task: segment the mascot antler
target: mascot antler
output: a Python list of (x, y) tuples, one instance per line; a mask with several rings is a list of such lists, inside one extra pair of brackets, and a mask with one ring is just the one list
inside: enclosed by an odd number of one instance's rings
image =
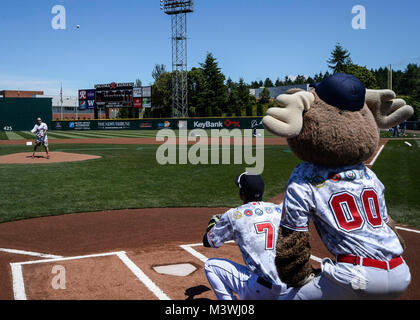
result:
[(394, 91), (390, 90), (369, 90), (369, 88), (366, 92), (366, 103), (373, 114), (376, 122), (379, 128), (383, 129), (387, 129), (399, 124), (411, 117), (413, 115), (414, 111), (412, 107), (407, 105), (405, 101), (401, 99), (395, 99), (396, 97)]
[(276, 99), (278, 103), (283, 108), (277, 107), (271, 108), (267, 110), (267, 115), (263, 119), (263, 124), (266, 129), (276, 135), (288, 138), (292, 138), (298, 136), (302, 128), (303, 122), (303, 112), (309, 110), (311, 104), (316, 100), (312, 93), (304, 91), (300, 91), (293, 94), (285, 94), (279, 95)]

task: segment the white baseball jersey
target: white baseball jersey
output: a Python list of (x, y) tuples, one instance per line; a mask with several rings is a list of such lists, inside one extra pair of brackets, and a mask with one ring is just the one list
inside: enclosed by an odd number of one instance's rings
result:
[(48, 125), (42, 122), (40, 125), (36, 124), (32, 130), (31, 131), (31, 132), (36, 134), (36, 140), (42, 142), (47, 139), (47, 135), (46, 132), (48, 129)]
[(283, 214), (281, 225), (296, 231), (308, 231), (309, 218), (312, 218), (318, 232), (329, 251), (334, 255), (349, 254), (381, 260), (389, 260), (402, 254), (403, 250), (398, 238), (394, 232), (387, 224), (389, 220), (385, 203), (384, 194), (385, 188), (373, 172), (363, 164), (338, 168), (329, 168), (307, 163), (301, 163), (294, 170), (289, 180), (283, 204)]
[(207, 238), (210, 245), (215, 248), (220, 247), (225, 241), (234, 240), (239, 247), (246, 265), (251, 272), (268, 280), (277, 285), (284, 285), (279, 278), (277, 272), (274, 261), (278, 229), (281, 218), (281, 207), (271, 203), (261, 202), (250, 202), (239, 207), (231, 209), (225, 213), (217, 223), (207, 234)]

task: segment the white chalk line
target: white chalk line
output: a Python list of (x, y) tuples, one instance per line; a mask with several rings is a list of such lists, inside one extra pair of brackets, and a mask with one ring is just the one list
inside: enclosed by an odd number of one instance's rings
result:
[(373, 159), (369, 164), (370, 166), (374, 166), (373, 165), (382, 151), (385, 145), (386, 144), (382, 145), (377, 153)]
[(418, 230), (411, 229), (403, 227), (396, 226), (396, 229), (403, 230), (409, 232), (417, 233), (420, 234), (420, 231)]
[(12, 278), (12, 283), (14, 298), (16, 300), (27, 300), (25, 289), (23, 276), (22, 267), (20, 264), (11, 264)]
[(125, 252), (121, 252), (116, 255), (120, 258), (120, 259), (130, 270), (159, 300), (171, 300), (149, 277), (130, 259), (128, 257)]
[(62, 258), (62, 256), (47, 254), (35, 252), (21, 250), (2, 248), (0, 248), (0, 252), (22, 255), (32, 256), (44, 258)]
[(147, 277), (141, 269), (130, 260), (124, 251), (119, 251), (117, 252), (113, 252), (70, 257), (58, 257), (40, 260), (28, 261), (14, 263), (10, 263), (12, 274), (13, 292), (15, 300), (27, 300), (24, 281), (23, 277), (22, 266), (25, 265), (58, 262), (73, 260), (77, 260), (100, 257), (113, 256), (113, 255), (117, 256), (132, 273), (157, 297), (162, 300), (171, 300), (149, 277)]

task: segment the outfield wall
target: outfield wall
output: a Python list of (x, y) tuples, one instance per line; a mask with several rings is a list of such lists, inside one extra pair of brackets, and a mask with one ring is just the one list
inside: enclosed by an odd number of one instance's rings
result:
[(254, 129), (252, 128), (262, 129), (262, 117), (227, 117), (225, 118), (196, 118), (174, 119), (137, 119), (101, 120), (65, 121), (52, 121), (51, 130), (75, 130), (79, 131), (92, 130), (151, 130), (170, 129), (177, 130), (181, 128), (190, 130), (195, 129)]
[(52, 104), (52, 99), (48, 98), (39, 99), (37, 98), (0, 98), (0, 131), (27, 131), (32, 129), (36, 123), (37, 117), (41, 117), (43, 121), (50, 127), (52, 118), (51, 112)]

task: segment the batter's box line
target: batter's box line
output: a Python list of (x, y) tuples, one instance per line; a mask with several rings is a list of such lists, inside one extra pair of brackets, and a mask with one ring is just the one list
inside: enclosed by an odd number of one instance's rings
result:
[[(196, 250), (192, 248), (194, 247), (201, 247), (204, 245), (201, 243), (194, 243), (196, 244), (192, 244), (180, 245), (180, 247), (198, 259), (204, 263), (205, 263), (208, 259), (210, 259)], [(315, 261), (321, 263), (322, 261), (322, 259), (316, 256), (312, 255), (311, 256), (310, 258)], [(224, 243), (226, 244), (229, 243), (236, 243), (233, 241), (228, 241)]]
[(172, 300), (128, 257), (125, 251), (119, 251), (117, 252), (113, 252), (71, 257), (63, 257), (40, 260), (10, 263), (12, 276), (14, 299), (17, 300), (27, 300), (24, 280), (23, 275), (22, 266), (26, 265), (56, 262), (60, 262), (72, 260), (77, 260), (100, 257), (113, 256), (117, 256), (130, 271), (160, 300)]

